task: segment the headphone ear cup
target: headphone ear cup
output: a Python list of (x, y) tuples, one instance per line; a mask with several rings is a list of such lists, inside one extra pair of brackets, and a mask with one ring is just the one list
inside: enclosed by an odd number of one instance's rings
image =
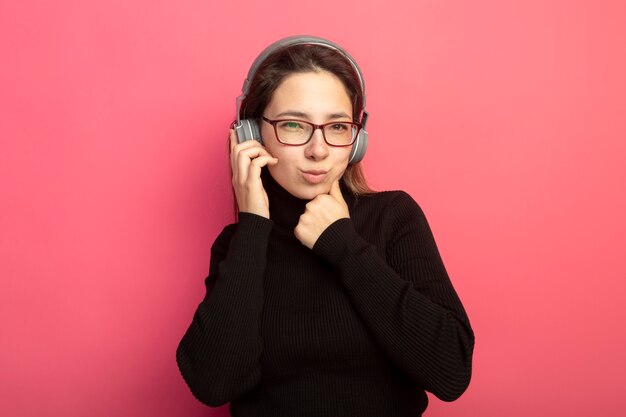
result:
[(250, 140), (256, 140), (262, 143), (259, 126), (256, 120), (250, 119), (243, 119), (245, 120), (240, 120), (239, 124), (235, 125), (234, 128), (236, 132), (239, 144)]
[(349, 164), (354, 164), (360, 162), (363, 158), (365, 154), (367, 148), (368, 140), (368, 133), (363, 129), (361, 129), (352, 148), (349, 160)]

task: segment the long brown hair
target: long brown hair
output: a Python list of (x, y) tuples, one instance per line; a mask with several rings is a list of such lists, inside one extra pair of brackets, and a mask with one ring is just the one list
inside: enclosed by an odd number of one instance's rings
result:
[[(363, 94), (359, 77), (352, 65), (341, 53), (328, 47), (312, 44), (297, 44), (280, 49), (266, 58), (257, 70), (251, 82), (248, 93), (242, 103), (241, 110), (241, 118), (260, 118), (271, 99), (275, 91), (285, 77), (293, 73), (328, 71), (338, 77), (345, 87), (352, 104), (353, 120), (360, 120), (363, 107)], [(360, 162), (353, 164), (349, 164), (342, 178), (347, 188), (355, 195), (361, 195), (370, 194), (374, 192), (368, 185), (362, 170)]]

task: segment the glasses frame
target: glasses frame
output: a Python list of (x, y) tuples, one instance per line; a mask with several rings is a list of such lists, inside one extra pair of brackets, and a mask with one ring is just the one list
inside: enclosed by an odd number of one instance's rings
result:
[[(288, 146), (303, 146), (310, 142), (316, 130), (320, 128), (324, 140), (327, 145), (334, 147), (343, 147), (352, 146), (355, 142), (362, 128), (361, 123), (349, 121), (334, 121), (322, 124), (316, 124), (303, 120), (288, 118), (290, 119), (270, 119), (262, 115), (262, 120), (273, 126), (276, 138), (281, 144)], [(311, 135), (305, 142), (297, 144), (285, 143), (280, 139), (276, 125), (276, 123), (290, 121), (302, 123), (312, 126)], [(349, 144), (339, 145), (329, 143), (325, 136), (324, 127), (338, 123), (349, 124), (357, 127), (357, 129), (352, 140)]]

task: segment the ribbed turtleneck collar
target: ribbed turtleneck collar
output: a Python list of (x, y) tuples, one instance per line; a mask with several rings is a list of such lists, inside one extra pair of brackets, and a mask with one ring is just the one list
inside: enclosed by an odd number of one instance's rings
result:
[[(305, 212), (305, 207), (309, 200), (303, 200), (296, 197), (291, 194), (276, 182), (267, 168), (263, 168), (261, 178), (269, 200), (270, 218), (275, 224), (290, 229), (294, 229), (298, 223), (300, 216)], [(344, 199), (347, 203), (350, 209), (354, 201), (354, 197), (350, 192), (346, 190), (342, 180), (340, 185)]]

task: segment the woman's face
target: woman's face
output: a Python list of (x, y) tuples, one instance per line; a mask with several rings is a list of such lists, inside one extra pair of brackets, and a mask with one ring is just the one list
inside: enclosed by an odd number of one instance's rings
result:
[[(310, 141), (304, 145), (298, 146), (284, 145), (277, 141), (273, 125), (260, 120), (263, 143), (270, 154), (278, 159), (278, 163), (268, 167), (272, 176), (284, 189), (297, 198), (310, 200), (321, 194), (328, 193), (333, 182), (342, 176), (347, 166), (351, 147), (330, 147), (324, 140), (321, 129), (316, 129)], [(343, 84), (334, 74), (324, 71), (318, 72), (295, 73), (285, 77), (274, 93), (263, 114), (267, 119), (298, 119), (321, 125), (333, 121), (352, 121), (352, 104)]]

